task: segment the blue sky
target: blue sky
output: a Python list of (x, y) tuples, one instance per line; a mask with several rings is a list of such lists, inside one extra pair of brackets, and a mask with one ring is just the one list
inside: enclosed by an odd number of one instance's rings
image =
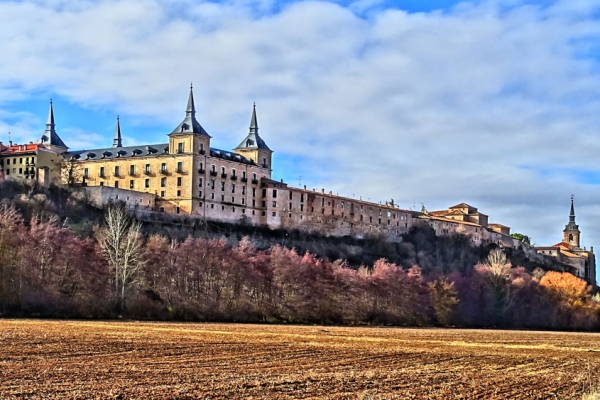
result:
[(600, 3), (596, 0), (382, 1), (378, 0), (277, 2), (269, 0), (214, 2), (162, 0), (34, 0), (0, 2), (0, 140), (24, 142), (36, 140), (43, 131), (50, 97), (54, 99), (58, 133), (72, 149), (109, 146), (118, 114), (126, 144), (166, 141), (166, 134), (183, 119), (189, 84), (193, 81), (199, 121), (213, 137), (212, 147), (232, 149), (247, 132), (253, 101), (257, 103), (260, 133), (274, 151), (274, 177), (297, 186), (300, 175), (304, 186), (383, 202), (392, 198), (405, 209), (423, 204), (429, 209), (440, 209), (464, 201), (480, 208), (490, 219), (532, 236), (537, 244), (557, 243), (567, 219), (570, 195), (575, 193), (578, 218), (586, 245), (600, 245), (600, 162)]

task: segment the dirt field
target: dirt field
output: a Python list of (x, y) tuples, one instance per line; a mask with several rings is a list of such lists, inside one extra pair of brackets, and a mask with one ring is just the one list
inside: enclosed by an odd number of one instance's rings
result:
[(0, 320), (0, 398), (119, 398), (123, 399), (178, 398), (280, 398), (444, 399), (530, 399), (535, 398), (580, 399), (583, 392), (600, 381), (600, 334), (465, 330), (299, 327), (221, 324), (189, 324), (33, 321)]

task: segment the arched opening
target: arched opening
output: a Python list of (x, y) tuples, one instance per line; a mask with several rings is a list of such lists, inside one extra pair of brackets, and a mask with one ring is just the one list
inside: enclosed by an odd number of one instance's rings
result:
[(569, 242), (573, 242), (573, 234), (569, 234)]

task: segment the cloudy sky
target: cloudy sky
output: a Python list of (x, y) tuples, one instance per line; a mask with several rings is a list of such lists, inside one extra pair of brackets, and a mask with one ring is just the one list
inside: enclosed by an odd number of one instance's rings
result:
[(569, 197), (573, 193), (584, 246), (600, 246), (600, 69), (600, 0), (483, 0), (479, 1), (423, 0), (292, 1), (260, 0), (207, 1), (179, 0), (55, 0), (5, 1), (0, 1), (0, 141), (30, 142), (43, 132), (50, 97), (54, 99), (58, 133), (72, 149), (110, 146), (116, 118), (120, 114), (125, 144), (162, 142), (184, 116), (189, 84), (193, 82), (199, 121), (213, 137), (211, 146), (230, 150), (242, 140), (248, 128), (252, 103), (256, 101), (261, 135), (274, 151), (274, 179), (374, 201), (393, 200), (403, 208), (441, 209), (465, 201), (491, 216), (489, 220), (511, 226), (514, 231), (530, 234), (537, 245), (558, 243), (568, 219)]

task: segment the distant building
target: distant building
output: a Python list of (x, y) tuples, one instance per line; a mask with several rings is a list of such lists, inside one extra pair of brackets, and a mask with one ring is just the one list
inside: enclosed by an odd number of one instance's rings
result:
[(574, 200), (572, 195), (569, 221), (563, 232), (563, 240), (553, 246), (535, 247), (535, 250), (540, 254), (552, 256), (560, 262), (574, 267), (576, 275), (595, 285), (596, 283), (596, 268), (595, 255), (592, 247), (588, 250), (580, 247), (580, 237), (581, 233), (575, 219)]
[(57, 183), (61, 183), (61, 175), (63, 159), (61, 155), (69, 149), (67, 147), (56, 132), (53, 108), (51, 101), (45, 131), (36, 143), (22, 144), (13, 144), (11, 141), (7, 146), (0, 142), (0, 181), (10, 178), (16, 179), (35, 180), (42, 184)]

